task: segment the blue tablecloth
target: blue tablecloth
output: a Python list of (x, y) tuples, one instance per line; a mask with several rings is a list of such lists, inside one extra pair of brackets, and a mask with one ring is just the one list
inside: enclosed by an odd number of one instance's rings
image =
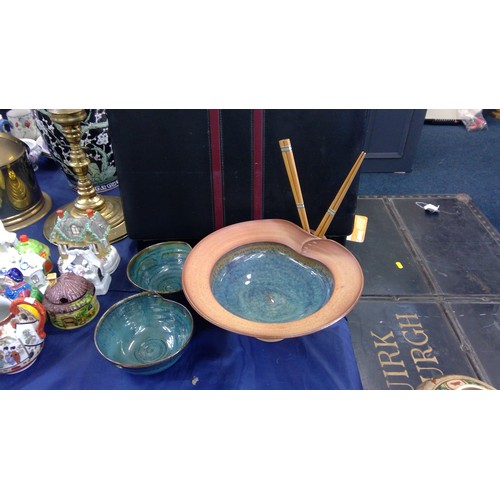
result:
[[(121, 257), (120, 265), (113, 274), (110, 289), (106, 295), (98, 297), (101, 311), (93, 321), (81, 328), (67, 331), (56, 329), (48, 322), (45, 329), (47, 334), (44, 349), (33, 365), (25, 371), (12, 375), (0, 375), (0, 389), (118, 390), (183, 389), (296, 389), (362, 389), (360, 378), (346, 318), (318, 333), (298, 338), (269, 343), (223, 330), (207, 322), (193, 311), (181, 292), (171, 298), (189, 307), (194, 319), (194, 330), (192, 339), (183, 356), (174, 366), (159, 374), (147, 376), (132, 375), (117, 368), (100, 355), (94, 344), (94, 330), (98, 320), (113, 303), (138, 291), (126, 278), (126, 265), (137, 250), (135, 242), (127, 238), (114, 244)], [(53, 205), (51, 212), (75, 199), (76, 195), (69, 185), (64, 175), (52, 161), (42, 156), (36, 175), (41, 189), (51, 197)], [(30, 237), (45, 242), (42, 221), (17, 231), (17, 235), (26, 234)], [(52, 257), (55, 262), (58, 256), (57, 248), (51, 244)], [(118, 189), (104, 195), (119, 195)]]

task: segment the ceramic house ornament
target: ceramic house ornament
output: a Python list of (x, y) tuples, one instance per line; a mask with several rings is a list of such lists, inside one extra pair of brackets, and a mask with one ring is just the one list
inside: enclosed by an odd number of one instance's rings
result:
[(95, 317), (99, 310), (99, 303), (96, 298), (95, 287), (93, 283), (83, 277), (71, 272), (67, 272), (58, 277), (55, 273), (51, 273), (47, 276), (49, 284), (42, 301), (51, 322), (56, 327), (62, 329), (73, 329), (84, 325), (91, 321)]
[(66, 211), (58, 210), (56, 222), (49, 239), (58, 246), (59, 256), (58, 267), (61, 274), (71, 272), (88, 280), (94, 284), (97, 295), (104, 295), (108, 291), (111, 280), (111, 273), (115, 271), (118, 266), (120, 259), (119, 255), (115, 247), (109, 244), (108, 237), (111, 225), (98, 213), (88, 208), (86, 217), (73, 217)]

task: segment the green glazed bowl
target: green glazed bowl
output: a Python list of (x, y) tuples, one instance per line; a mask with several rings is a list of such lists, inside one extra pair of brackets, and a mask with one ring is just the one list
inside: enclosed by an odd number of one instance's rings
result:
[(186, 257), (192, 249), (190, 245), (184, 242), (178, 241), (169, 241), (152, 245), (142, 250), (132, 257), (127, 266), (127, 276), (130, 282), (139, 288), (145, 291), (156, 292), (160, 294), (168, 294), (178, 292), (182, 290), (182, 271)]
[(95, 329), (94, 338), (96, 348), (102, 356), (116, 366), (130, 373), (143, 375), (156, 374), (170, 367), (180, 359), (191, 339), (193, 330), (193, 318), (188, 309), (179, 303), (166, 299), (157, 294), (148, 292), (142, 292), (118, 302), (109, 308), (100, 319)]

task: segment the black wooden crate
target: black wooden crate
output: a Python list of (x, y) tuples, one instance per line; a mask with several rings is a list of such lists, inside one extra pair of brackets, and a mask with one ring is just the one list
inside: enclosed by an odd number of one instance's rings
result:
[[(107, 111), (125, 218), (129, 237), (146, 245), (156, 241), (183, 240), (193, 244), (220, 227), (252, 219), (271, 218), (286, 219), (300, 225), (297, 210), (287, 176), (279, 143), (279, 139), (290, 138), (310, 224), (314, 230), (318, 225), (363, 148), (366, 134), (367, 110), (247, 110), (243, 109), (203, 110), (143, 110), (109, 109)], [(326, 235), (342, 243), (351, 232), (356, 207), (359, 177), (358, 173)]]
[[(358, 259), (363, 269), (365, 282), (362, 298), (348, 318), (364, 389), (413, 389), (425, 380), (444, 374), (459, 374), (473, 376), (500, 389), (500, 235), (478, 209), (468, 195), (447, 195), (359, 197), (357, 213), (369, 217), (364, 243), (348, 242), (347, 246)], [(437, 213), (426, 212), (418, 203), (440, 205)]]

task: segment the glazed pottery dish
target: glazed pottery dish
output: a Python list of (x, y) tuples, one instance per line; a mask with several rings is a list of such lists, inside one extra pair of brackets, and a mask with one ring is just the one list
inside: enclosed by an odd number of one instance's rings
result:
[(363, 273), (357, 260), (345, 247), (331, 240), (315, 237), (289, 221), (276, 219), (243, 222), (225, 227), (207, 236), (194, 247), (188, 256), (184, 265), (182, 276), (184, 294), (194, 309), (204, 318), (223, 329), (269, 341), (279, 340), (314, 333), (340, 320), (353, 308), (359, 299), (363, 286)]
[(132, 257), (127, 266), (127, 274), (128, 278), (134, 285), (143, 290), (165, 294), (178, 292), (182, 290), (182, 282), (181, 278), (183, 266), (187, 256), (193, 248), (185, 242), (173, 241), (169, 241), (152, 245), (142, 250)]
[(125, 299), (111, 306), (100, 319), (95, 330), (94, 339), (97, 349), (103, 357), (118, 367), (130, 373), (145, 375), (158, 373), (168, 368), (177, 362), (182, 355), (191, 338), (193, 329), (193, 319), (187, 308), (176, 302), (164, 298), (157, 294), (148, 292), (142, 292)]

